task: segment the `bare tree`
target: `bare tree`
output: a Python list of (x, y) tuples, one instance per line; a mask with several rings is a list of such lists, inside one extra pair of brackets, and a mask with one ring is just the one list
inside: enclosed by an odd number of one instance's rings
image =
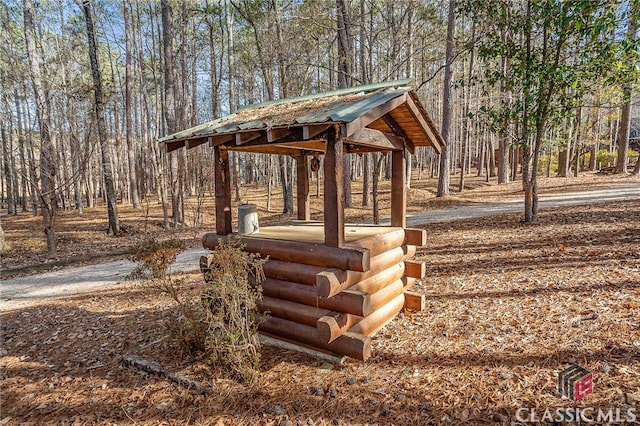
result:
[(83, 0), (82, 6), (86, 24), (89, 53), (94, 87), (95, 109), (97, 126), (101, 155), (103, 177), (104, 181), (106, 196), (108, 219), (108, 227), (106, 231), (108, 235), (118, 235), (120, 231), (117, 209), (116, 197), (113, 176), (114, 176), (111, 156), (108, 143), (105, 119), (102, 80), (98, 55), (96, 37), (94, 27), (90, 0)]
[(131, 43), (131, 26), (130, 7), (129, 0), (124, 0), (123, 7), (124, 28), (125, 36), (125, 97), (124, 102), (125, 112), (125, 127), (127, 150), (127, 154), (129, 173), (128, 175), (129, 181), (131, 201), (134, 208), (140, 208), (140, 201), (136, 170), (135, 149), (133, 139), (133, 124), (134, 118), (132, 115), (132, 82), (133, 78), (132, 71), (132, 59), (133, 55)]
[(56, 218), (55, 191), (55, 178), (56, 172), (54, 147), (51, 140), (50, 117), (50, 109), (41, 75), (38, 54), (36, 49), (34, 17), (34, 7), (31, 0), (24, 0), (24, 29), (32, 86), (36, 102), (36, 111), (38, 119), (41, 140), (40, 159), (40, 201), (48, 252), (53, 254), (56, 250), (55, 223)]
[(437, 191), (438, 198), (449, 194), (450, 170), (449, 172), (450, 155), (449, 151), (451, 140), (451, 126), (452, 104), (451, 98), (453, 73), (453, 64), (455, 45), (455, 0), (449, 0), (446, 52), (444, 75), (443, 102), (442, 124), (441, 133), (445, 143), (440, 154), (440, 167)]

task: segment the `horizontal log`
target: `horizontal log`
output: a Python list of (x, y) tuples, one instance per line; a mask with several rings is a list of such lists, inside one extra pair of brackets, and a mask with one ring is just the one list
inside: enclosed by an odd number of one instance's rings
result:
[(269, 316), (265, 317), (263, 316), (260, 321), (259, 330), (276, 336), (280, 336), (293, 341), (302, 343), (330, 351), (337, 354), (348, 356), (355, 359), (364, 360), (368, 359), (371, 354), (371, 339), (367, 336), (350, 332), (346, 332), (330, 343), (321, 342), (318, 336), (316, 328), (275, 317)]
[[(368, 249), (358, 248), (343, 248), (326, 246), (322, 244), (272, 239), (259, 238), (259, 235), (237, 237), (247, 252), (259, 253), (263, 257), (289, 262), (331, 268), (364, 272), (370, 269), (370, 255)], [(217, 247), (219, 239), (228, 240), (227, 236), (219, 236), (213, 232), (203, 235), (202, 243), (204, 248), (213, 250)]]
[(401, 279), (405, 274), (405, 263), (398, 263), (354, 285), (349, 289), (361, 291), (371, 294), (376, 293), (394, 282)]
[(420, 279), (424, 278), (426, 275), (426, 264), (424, 261), (408, 260), (410, 259), (404, 261), (406, 273), (407, 278), (408, 277)]
[[(370, 295), (363, 292), (351, 290), (346, 290), (330, 298), (324, 298), (316, 295), (315, 288), (301, 284), (286, 281), (267, 278), (260, 283), (262, 289), (263, 295), (307, 305), (360, 316), (366, 316), (371, 312), (370, 303)], [(254, 281), (251, 277), (249, 281)]]
[(414, 246), (421, 247), (425, 245), (427, 241), (427, 234), (426, 230), (410, 228), (405, 228), (405, 236), (404, 245), (410, 245)]
[(400, 263), (404, 260), (408, 259), (415, 255), (416, 249), (414, 246), (404, 246), (395, 248), (371, 258), (369, 271), (363, 272), (342, 270), (329, 270), (324, 273), (318, 274), (316, 278), (316, 287), (319, 296), (328, 297), (338, 294), (342, 291), (395, 265)]
[(403, 307), (404, 303), (404, 294), (400, 294), (391, 301), (370, 315), (366, 317), (351, 328), (349, 332), (368, 336), (372, 336), (379, 330), (392, 320), (393, 320)]
[(334, 340), (363, 319), (362, 317), (348, 314), (334, 312), (329, 315), (323, 317), (319, 319), (316, 325), (319, 339), (323, 342), (328, 343)]
[(359, 240), (346, 244), (345, 247), (365, 249), (369, 250), (370, 255), (372, 258), (390, 250), (403, 245), (406, 237), (404, 228), (398, 228), (391, 231), (382, 233), (369, 237), (363, 238)]
[(263, 269), (265, 277), (294, 282), (312, 286), (316, 285), (316, 276), (327, 269), (326, 267), (314, 266), (269, 259), (263, 266)]
[(417, 311), (423, 311), (426, 307), (426, 303), (425, 296), (426, 295), (411, 291), (404, 292), (405, 297), (404, 306), (405, 309), (409, 309)]
[(404, 282), (404, 287), (405, 291), (411, 290), (417, 281), (417, 279), (405, 276), (405, 277), (402, 278), (403, 284)]
[(382, 289), (375, 293), (370, 296), (370, 300), (371, 312), (373, 313), (381, 308), (387, 304), (405, 291), (405, 286), (403, 280), (399, 279), (394, 282), (388, 285)]
[(261, 345), (277, 347), (281, 349), (289, 350), (302, 353), (317, 358), (335, 365), (343, 365), (347, 357), (338, 354), (334, 354), (329, 351), (296, 342), (269, 334), (264, 332), (263, 332), (259, 334), (259, 340)]
[(315, 307), (280, 299), (264, 295), (262, 299), (256, 302), (258, 310), (262, 312), (268, 312), (270, 315), (295, 322), (311, 326), (315, 326), (320, 318), (330, 315), (332, 311), (322, 308)]

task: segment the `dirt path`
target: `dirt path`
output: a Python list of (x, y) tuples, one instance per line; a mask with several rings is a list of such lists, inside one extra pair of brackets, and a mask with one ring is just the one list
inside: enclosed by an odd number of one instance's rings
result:
[[(41, 274), (5, 280), (0, 283), (0, 312), (12, 310), (40, 304), (50, 300), (60, 299), (131, 284), (126, 278), (135, 268), (135, 264), (127, 259), (105, 263), (69, 268), (64, 268)], [(465, 204), (448, 209), (409, 214), (406, 222), (410, 226), (520, 212), (523, 208), (523, 201), (505, 201), (507, 202)], [(608, 202), (613, 202), (640, 198), (640, 183), (601, 189), (540, 197), (540, 209), (545, 209)], [(202, 249), (192, 249), (181, 253), (172, 268), (172, 272), (185, 273), (196, 272), (198, 268), (198, 258), (206, 252)]]

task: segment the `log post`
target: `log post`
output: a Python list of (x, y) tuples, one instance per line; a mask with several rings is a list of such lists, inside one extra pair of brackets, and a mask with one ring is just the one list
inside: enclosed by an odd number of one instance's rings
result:
[(219, 235), (227, 235), (232, 233), (231, 187), (229, 163), (228, 158), (228, 150), (219, 145), (214, 147), (215, 179), (215, 201), (216, 233)]
[(325, 245), (332, 247), (341, 247), (344, 243), (345, 236), (344, 231), (343, 185), (343, 163), (342, 159), (343, 151), (343, 143), (338, 134), (338, 126), (336, 126), (328, 132), (325, 155), (324, 168), (324, 236)]
[(391, 205), (391, 225), (406, 228), (406, 164), (405, 149), (392, 151), (392, 160)]
[(302, 155), (296, 158), (297, 168), (297, 216), (298, 220), (310, 221), (310, 209), (309, 186), (308, 157), (306, 155)]

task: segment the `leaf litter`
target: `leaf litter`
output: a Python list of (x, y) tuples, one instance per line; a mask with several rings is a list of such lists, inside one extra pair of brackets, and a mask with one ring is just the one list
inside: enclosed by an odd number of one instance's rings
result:
[[(516, 214), (424, 226), (429, 236), (427, 245), (415, 256), (428, 262), (428, 277), (415, 287), (426, 295), (427, 307), (424, 312), (405, 311), (374, 337), (373, 358), (367, 362), (351, 361), (329, 368), (323, 360), (264, 346), (259, 380), (250, 387), (214, 373), (203, 358), (182, 358), (164, 337), (164, 321), (174, 313), (170, 298), (133, 283), (126, 287), (2, 314), (0, 347), (1, 423), (6, 424), (216, 424), (220, 425), (451, 424), (511, 424), (518, 408), (601, 407), (640, 410), (638, 395), (640, 383), (640, 200), (542, 211), (537, 224), (523, 225)], [(558, 372), (575, 362), (593, 373), (594, 393), (578, 403), (561, 397), (556, 388)], [(162, 378), (121, 367), (122, 358), (127, 352), (161, 364), (170, 374), (177, 374), (211, 386), (213, 393), (207, 396)], [(194, 274), (185, 280), (186, 291), (197, 293), (203, 284), (200, 276)]]

